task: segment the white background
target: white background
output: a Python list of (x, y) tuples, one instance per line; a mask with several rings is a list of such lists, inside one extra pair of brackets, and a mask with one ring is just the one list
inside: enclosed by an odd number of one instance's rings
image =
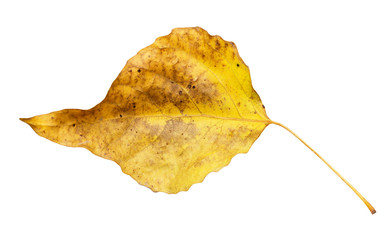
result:
[[(297, 239), (385, 239), (385, 221), (385, 108), (385, 5), (384, 1), (187, 1), (151, 1), (132, 1), (66, 1), (61, 3), (50, 1), (1, 1), (0, 6), (1, 151), (0, 162), (0, 239)], [(254, 87), (261, 97), (271, 119), (287, 125), (312, 146), (351, 182), (378, 210), (373, 217), (358, 197), (313, 154), (286, 131), (276, 126), (269, 126), (255, 143), (248, 154), (237, 155), (229, 165), (217, 173), (209, 174), (203, 183), (194, 185), (189, 191), (173, 195), (157, 193), (139, 185), (113, 162), (97, 157), (84, 149), (64, 147), (37, 136), (29, 127), (17, 119), (67, 108), (89, 109), (103, 99), (109, 87), (128, 59), (153, 42), (156, 37), (168, 34), (173, 27), (201, 26), (213, 35), (220, 35), (226, 40), (235, 42), (244, 61), (250, 68)]]

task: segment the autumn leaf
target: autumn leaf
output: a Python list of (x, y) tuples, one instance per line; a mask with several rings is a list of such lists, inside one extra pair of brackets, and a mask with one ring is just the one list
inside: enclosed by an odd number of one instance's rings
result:
[[(241, 153), (247, 153), (253, 143), (260, 135), (268, 124), (277, 124), (294, 133), (284, 126), (269, 119), (260, 98), (253, 88), (248, 68), (239, 55), (235, 43), (224, 41), (220, 36), (211, 36), (201, 28), (175, 28), (169, 35), (158, 38), (153, 44), (139, 51), (137, 55), (130, 59), (114, 82), (103, 101), (89, 110), (67, 109), (22, 120), (30, 125), (37, 134), (62, 145), (73, 147), (83, 147), (97, 155), (114, 161), (119, 164), (123, 172), (129, 175), (139, 183), (155, 191), (170, 193), (186, 192), (194, 183), (202, 182), (209, 172), (217, 171), (229, 164), (234, 155)], [(344, 179), (336, 172), (359, 196), (372, 211), (370, 204)], [(333, 171), (332, 167), (312, 149)]]

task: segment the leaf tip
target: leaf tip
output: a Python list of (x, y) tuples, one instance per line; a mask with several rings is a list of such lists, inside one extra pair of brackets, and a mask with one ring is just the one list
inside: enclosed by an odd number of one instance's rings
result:
[(28, 124), (29, 124), (29, 120), (32, 118), (19, 118), (19, 120)]

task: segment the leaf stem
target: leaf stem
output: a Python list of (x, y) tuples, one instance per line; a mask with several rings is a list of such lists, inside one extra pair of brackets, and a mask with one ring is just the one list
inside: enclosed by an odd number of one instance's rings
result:
[(341, 180), (347, 184), (357, 195), (365, 204), (368, 208), (373, 215), (374, 213), (375, 215), (376, 211), (372, 205), (360, 194), (356, 188), (355, 188), (343, 177), (323, 158), (313, 149), (303, 140), (296, 134), (291, 130), (289, 128), (282, 124), (277, 122), (271, 121), (270, 123), (277, 125), (283, 128), (289, 132), (293, 135), (300, 141), (316, 155), (334, 172), (337, 176), (341, 178)]

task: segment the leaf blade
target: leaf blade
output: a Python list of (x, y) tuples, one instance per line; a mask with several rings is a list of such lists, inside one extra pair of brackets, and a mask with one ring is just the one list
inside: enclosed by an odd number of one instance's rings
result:
[(241, 59), (234, 44), (226, 41), (217, 36), (212, 36), (200, 28), (173, 29), (169, 35), (159, 38), (151, 45), (140, 51), (137, 55), (130, 59), (110, 88), (105, 99), (93, 108), (88, 110), (69, 109), (37, 116), (28, 122), (38, 134), (60, 144), (75, 147), (84, 147), (97, 155), (114, 161), (121, 166), (123, 172), (130, 175), (139, 183), (155, 191), (174, 193), (187, 190), (195, 183), (201, 182), (211, 171), (216, 171), (229, 164), (233, 156), (239, 153), (246, 153), (270, 121), (258, 96), (252, 86), (248, 68)]

